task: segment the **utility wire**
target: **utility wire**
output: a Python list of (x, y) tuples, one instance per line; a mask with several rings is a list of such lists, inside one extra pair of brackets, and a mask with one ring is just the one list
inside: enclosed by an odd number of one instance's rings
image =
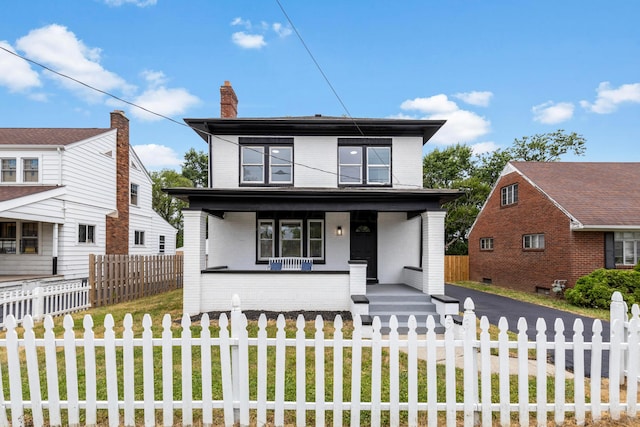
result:
[[(364, 133), (358, 125), (356, 121), (353, 117), (326, 74), (304, 40), (297, 28), (279, 0), (275, 0), (287, 20), (296, 34), (298, 38), (327, 84), (341, 105), (349, 119), (351, 119), (354, 125), (362, 136), (365, 137)], [(377, 152), (374, 150), (376, 156), (385, 166), (389, 167), (391, 178), (395, 179), (396, 183), (399, 183), (392, 171), (390, 165), (387, 165)]]
[[(136, 108), (176, 124), (193, 130), (200, 134), (204, 134), (239, 147), (252, 149), (237, 142), (194, 127), (186, 123), (178, 121), (170, 117), (146, 108), (140, 105), (117, 96), (107, 91), (98, 88), (80, 80), (51, 68), (34, 60), (27, 58), (0, 45), (0, 49), (16, 57), (35, 65), (56, 75), (74, 82), (91, 90), (95, 91)], [(288, 159), (277, 157), (270, 153), (266, 154), (271, 158), (287, 162), (293, 166), (297, 166), (339, 177), (339, 176), (355, 179), (360, 179), (360, 177), (351, 177), (346, 175), (301, 163), (289, 161)], [(405, 186), (422, 188), (422, 186), (408, 184), (404, 184)]]

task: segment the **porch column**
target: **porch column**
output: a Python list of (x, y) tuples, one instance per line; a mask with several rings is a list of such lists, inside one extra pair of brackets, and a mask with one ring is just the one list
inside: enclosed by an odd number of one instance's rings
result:
[(57, 276), (58, 268), (58, 263), (59, 241), (59, 224), (54, 222), (53, 227), (52, 250), (52, 274)]
[(184, 254), (183, 312), (192, 315), (200, 313), (201, 289), (201, 271), (206, 268), (205, 245), (206, 247), (206, 213), (200, 210), (183, 210), (184, 228), (184, 245), (183, 243)]
[(445, 220), (446, 211), (442, 211), (426, 211), (421, 214), (422, 220), (422, 291), (429, 295), (444, 295), (444, 242)]

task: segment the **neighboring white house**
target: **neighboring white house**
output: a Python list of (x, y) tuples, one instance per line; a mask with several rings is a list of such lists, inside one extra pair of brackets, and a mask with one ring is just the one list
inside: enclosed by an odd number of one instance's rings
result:
[[(233, 294), (239, 294), (243, 309), (277, 310), (353, 310), (359, 296), (366, 295), (366, 283), (409, 284), (429, 295), (444, 294), (444, 212), (442, 204), (459, 196), (458, 190), (422, 189), (422, 147), (443, 124), (442, 120), (358, 119), (327, 117), (236, 118), (237, 98), (229, 82), (221, 87), (221, 118), (185, 119), (209, 145), (210, 188), (173, 188), (165, 191), (190, 203), (184, 212), (184, 312), (192, 313), (229, 309)], [(312, 271), (273, 271), (268, 261), (273, 257), (313, 258)], [(208, 230), (208, 258), (204, 254)]]
[(121, 253), (144, 254), (175, 253), (176, 230), (152, 210), (152, 181), (128, 141), (128, 121), (122, 112), (111, 112), (111, 128), (0, 128), (0, 276), (30, 275), (59, 276), (69, 279), (87, 277), (89, 254)]

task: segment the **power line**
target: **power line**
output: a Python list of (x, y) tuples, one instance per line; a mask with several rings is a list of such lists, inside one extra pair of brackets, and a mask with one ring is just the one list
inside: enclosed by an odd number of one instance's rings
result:
[[(146, 108), (140, 105), (117, 96), (107, 91), (98, 88), (80, 80), (51, 68), (34, 60), (27, 58), (0, 45), (0, 49), (14, 56), (26, 61), (63, 78), (70, 80), (80, 85), (136, 108), (176, 124), (193, 130), (200, 134), (204, 134), (239, 147), (244, 147), (239, 143), (200, 129), (195, 128), (186, 123), (178, 121), (170, 117)], [(293, 166), (297, 166), (332, 175), (337, 177), (346, 175), (341, 175), (337, 172), (331, 171), (301, 163), (290, 161), (286, 159), (275, 156), (270, 153), (266, 154), (271, 158), (288, 162)], [(407, 184), (402, 185), (422, 188), (422, 186)], [(348, 178), (359, 179), (361, 177), (354, 177), (347, 176)], [(388, 165), (391, 171), (391, 165)]]

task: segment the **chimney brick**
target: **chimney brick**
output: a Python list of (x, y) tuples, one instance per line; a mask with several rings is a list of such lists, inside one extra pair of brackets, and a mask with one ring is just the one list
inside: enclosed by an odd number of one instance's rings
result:
[(238, 100), (234, 90), (229, 81), (225, 81), (223, 86), (220, 87), (221, 118), (237, 118), (237, 112)]
[(130, 193), (129, 170), (130, 165), (129, 152), (129, 121), (123, 111), (116, 110), (111, 113), (111, 129), (117, 129), (116, 150), (116, 203), (117, 215), (107, 216), (106, 221), (106, 254), (128, 254), (129, 246), (129, 211)]

